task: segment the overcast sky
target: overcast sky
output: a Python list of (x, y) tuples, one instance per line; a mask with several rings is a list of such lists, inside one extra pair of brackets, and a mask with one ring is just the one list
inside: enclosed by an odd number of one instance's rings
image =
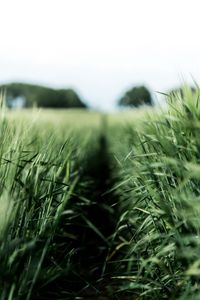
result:
[(164, 91), (181, 83), (183, 77), (188, 80), (192, 81), (192, 75), (200, 84), (200, 19), (199, 15), (200, 9), (200, 0), (194, 0), (71, 0), (0, 0), (1, 15), (0, 20), (0, 82), (15, 81), (28, 81), (59, 87), (74, 87), (88, 103), (97, 108), (111, 108), (126, 89), (136, 84), (145, 84), (153, 91)]

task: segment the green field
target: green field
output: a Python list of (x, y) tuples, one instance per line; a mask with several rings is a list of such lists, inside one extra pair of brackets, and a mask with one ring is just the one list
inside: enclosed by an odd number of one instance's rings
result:
[(200, 134), (200, 120), (199, 93), (194, 94), (186, 87), (183, 93), (168, 97), (168, 107), (164, 109), (144, 108), (113, 114), (103, 114), (81, 110), (36, 110), (10, 111), (2, 107), (0, 113), (0, 186), (0, 300), (43, 299), (169, 299), (200, 299)]

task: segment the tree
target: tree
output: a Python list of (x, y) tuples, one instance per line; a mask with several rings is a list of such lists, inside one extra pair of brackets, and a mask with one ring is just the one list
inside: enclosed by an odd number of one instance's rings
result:
[(79, 108), (86, 108), (86, 105), (82, 102), (80, 98), (74, 90), (70, 89), (62, 89), (58, 90), (38, 85), (27, 84), (21, 83), (13, 83), (0, 86), (0, 89), (4, 89), (6, 92), (6, 100), (8, 107), (15, 107), (15, 103), (21, 99), (24, 107), (30, 107), (35, 106), (47, 108), (70, 108), (74, 107)]
[(197, 88), (196, 88), (192, 86), (186, 85), (184, 85), (173, 89), (169, 91), (168, 95), (173, 97), (179, 94), (182, 97), (180, 98), (184, 98), (184, 96), (188, 91), (194, 95), (197, 91)]
[(148, 89), (144, 86), (136, 86), (126, 92), (124, 96), (119, 100), (119, 105), (122, 106), (132, 106), (137, 107), (145, 104), (148, 105), (152, 105), (152, 99), (151, 94)]

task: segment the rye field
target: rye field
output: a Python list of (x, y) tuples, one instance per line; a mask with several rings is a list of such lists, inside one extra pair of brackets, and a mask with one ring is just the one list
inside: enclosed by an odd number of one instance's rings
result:
[(186, 86), (183, 92), (167, 96), (168, 106), (162, 109), (144, 108), (112, 114), (104, 114), (80, 110), (39, 110), (9, 111), (2, 105), (0, 112), (0, 279), (0, 300), (67, 299), (126, 299), (181, 299), (200, 299), (200, 104), (199, 100), (200, 92), (193, 93)]

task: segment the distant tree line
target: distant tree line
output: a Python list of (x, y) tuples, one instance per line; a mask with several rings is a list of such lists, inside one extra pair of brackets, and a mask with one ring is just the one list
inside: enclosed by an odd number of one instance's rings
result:
[(75, 91), (71, 89), (56, 89), (45, 87), (40, 85), (36, 85), (21, 83), (11, 83), (0, 86), (0, 90), (4, 90), (6, 95), (6, 102), (8, 107), (14, 107), (18, 105), (25, 107), (30, 107), (34, 106), (46, 108), (86, 108), (86, 105), (82, 101)]
[[(4, 90), (6, 93), (6, 102), (8, 107), (32, 107), (34, 106), (46, 108), (86, 108), (86, 104), (82, 101), (75, 91), (71, 89), (55, 89), (39, 85), (35, 85), (22, 83), (11, 83), (0, 86), (0, 90)], [(122, 96), (118, 102), (119, 106), (138, 107), (142, 105), (153, 105), (153, 101), (151, 93), (146, 86), (140, 85), (142, 86), (135, 86), (130, 89)], [(180, 94), (182, 98), (186, 87), (182, 86), (171, 90), (167, 93), (170, 97), (176, 94)], [(196, 93), (196, 88), (188, 86), (192, 93)]]

